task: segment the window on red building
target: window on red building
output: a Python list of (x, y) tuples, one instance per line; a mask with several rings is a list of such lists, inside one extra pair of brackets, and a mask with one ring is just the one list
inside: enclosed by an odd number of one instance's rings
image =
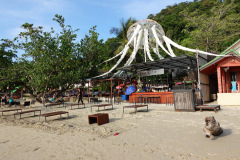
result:
[(235, 72), (230, 72), (230, 81), (237, 81), (237, 73)]

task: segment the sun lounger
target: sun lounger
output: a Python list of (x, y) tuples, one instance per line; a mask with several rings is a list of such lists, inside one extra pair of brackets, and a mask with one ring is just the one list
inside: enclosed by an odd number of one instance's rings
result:
[(46, 121), (46, 117), (58, 115), (60, 115), (60, 118), (62, 114), (68, 114), (68, 118), (69, 116), (69, 112), (63, 111), (56, 111), (58, 112), (53, 112), (42, 114), (39, 115), (39, 122), (40, 120), (41, 115), (43, 117), (45, 117), (45, 121)]
[(147, 107), (147, 112), (148, 110), (148, 105), (132, 105), (130, 106), (123, 106), (123, 114), (124, 112), (124, 108), (134, 108), (135, 110), (135, 114), (137, 112), (137, 108), (143, 107)]
[(105, 106), (112, 106), (112, 111), (113, 109), (113, 104), (102, 104), (98, 105), (93, 105), (91, 106), (91, 110), (92, 112), (92, 107), (98, 107), (98, 111), (99, 111), (99, 107), (104, 107), (104, 111), (105, 110)]
[(4, 112), (17, 111), (18, 112), (20, 110), (22, 111), (22, 109), (8, 109), (10, 110), (4, 110), (0, 111), (1, 113), (2, 111), (2, 117)]
[(71, 106), (71, 110), (72, 108), (72, 106), (78, 105), (78, 109), (79, 107), (79, 105), (83, 105), (85, 109), (85, 104), (83, 103), (79, 103), (71, 104), (65, 103), (65, 108), (66, 110), (66, 106)]
[(41, 110), (40, 109), (37, 109), (33, 110), (29, 110), (21, 112), (18, 112), (14, 114), (14, 119), (16, 115), (19, 115), (20, 117), (21, 120), (21, 115), (26, 113), (30, 113), (34, 112), (34, 116), (35, 116), (35, 112), (40, 112), (41, 115)]
[(216, 109), (219, 109), (220, 111), (220, 105), (203, 105), (199, 106), (196, 106), (195, 108), (200, 110), (201, 113), (202, 111), (203, 110), (214, 110), (215, 114), (216, 113)]

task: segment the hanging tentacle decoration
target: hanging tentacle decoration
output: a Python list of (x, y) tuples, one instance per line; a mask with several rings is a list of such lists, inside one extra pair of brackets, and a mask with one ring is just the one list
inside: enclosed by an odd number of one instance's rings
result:
[(145, 62), (144, 60), (145, 63), (147, 61), (146, 52), (146, 46), (144, 44), (144, 58)]
[(124, 66), (127, 66), (131, 64), (135, 57), (139, 49), (139, 46), (141, 41), (142, 35), (142, 31), (143, 33), (142, 28), (139, 32), (139, 34), (137, 40), (136, 49), (134, 49), (130, 57), (127, 61)]
[(156, 43), (158, 43), (158, 44), (168, 55), (172, 56), (164, 47), (161, 43), (157, 36), (156, 30), (155, 29), (155, 25), (153, 25), (152, 29), (151, 27), (155, 40), (156, 38)]
[(99, 64), (99, 65), (109, 61), (116, 58), (116, 57), (120, 56), (123, 52), (123, 49), (120, 53), (109, 59)]
[(148, 35), (149, 37), (148, 30), (146, 29), (144, 29), (144, 41), (145, 39), (144, 47), (148, 56), (148, 57), (151, 61), (155, 61), (154, 60), (151, 56), (149, 48)]
[[(135, 35), (134, 40), (134, 46), (133, 44), (135, 50), (136, 47), (136, 43), (137, 39)], [(134, 33), (135, 31), (137, 29), (134, 29)]]
[[(127, 61), (124, 66), (126, 66), (130, 65), (136, 56), (137, 52), (138, 52), (142, 36), (142, 28), (139, 32), (137, 39), (136, 47), (134, 49), (130, 57)], [(122, 72), (123, 71), (119, 71), (115, 73), (111, 78), (112, 78), (118, 74), (121, 74)]]
[(112, 71), (118, 66), (125, 56), (129, 48), (129, 46), (125, 46), (124, 51), (123, 49), (123, 54), (122, 55), (115, 65), (107, 72), (98, 76), (92, 78), (95, 78), (103, 76), (108, 74)]
[(134, 32), (133, 36), (132, 37), (125, 46), (123, 50), (123, 52), (120, 58), (114, 66), (107, 72), (98, 76), (92, 78), (95, 78), (103, 76), (108, 74), (116, 68), (120, 63), (126, 55), (129, 48), (129, 44), (132, 43), (132, 42), (134, 38), (134, 36), (135, 38), (137, 34), (141, 27), (139, 24)]
[[(139, 46), (138, 41), (139, 43), (141, 38), (142, 32), (142, 30), (140, 30), (138, 34), (138, 35), (137, 34), (134, 38), (134, 49), (130, 57), (124, 65), (125, 66), (130, 65), (133, 60), (134, 59), (137, 52), (139, 48)], [(119, 71), (115, 73), (114, 74), (111, 78), (112, 78), (117, 75), (121, 75), (123, 72), (124, 71)], [(136, 30), (135, 28), (134, 31)], [(138, 38), (136, 37), (138, 36)]]
[(158, 45), (158, 43), (156, 43), (156, 48), (153, 48), (154, 53), (156, 53), (158, 55), (159, 59), (163, 59), (165, 58), (161, 56), (159, 52)]
[(182, 47), (184, 46), (179, 45), (168, 38), (169, 37), (163, 36), (163, 38), (166, 42), (171, 44), (175, 47), (179, 49), (187, 51), (196, 53), (197, 52), (203, 54), (214, 56), (230, 56), (228, 55), (218, 55), (202, 51), (188, 48), (186, 47)]
[(166, 44), (168, 49), (172, 56), (172, 57), (176, 57), (176, 56), (173, 51), (170, 44), (167, 42), (169, 41), (165, 41)]

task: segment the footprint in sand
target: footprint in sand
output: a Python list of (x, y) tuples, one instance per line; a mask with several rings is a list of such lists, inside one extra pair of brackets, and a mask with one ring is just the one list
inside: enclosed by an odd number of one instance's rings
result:
[(7, 141), (0, 142), (0, 144), (3, 144), (9, 142), (11, 140), (5, 140)]
[(40, 147), (36, 147), (33, 151), (38, 151), (36, 150), (40, 149)]

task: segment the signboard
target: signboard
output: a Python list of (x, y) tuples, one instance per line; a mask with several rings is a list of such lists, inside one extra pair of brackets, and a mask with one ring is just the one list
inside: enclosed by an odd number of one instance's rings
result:
[(156, 69), (158, 70), (154, 70), (144, 71), (138, 72), (138, 76), (140, 77), (149, 76), (156, 75), (160, 75), (164, 74), (164, 69)]

